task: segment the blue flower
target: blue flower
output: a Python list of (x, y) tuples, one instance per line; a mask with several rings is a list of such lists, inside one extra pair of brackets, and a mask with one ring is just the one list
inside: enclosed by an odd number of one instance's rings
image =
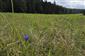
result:
[(28, 34), (24, 35), (24, 40), (27, 41), (29, 40), (29, 36), (27, 35)]

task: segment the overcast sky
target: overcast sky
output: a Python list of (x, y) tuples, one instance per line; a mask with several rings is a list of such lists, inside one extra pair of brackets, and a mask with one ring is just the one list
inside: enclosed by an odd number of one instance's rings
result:
[[(56, 4), (61, 5), (65, 6), (63, 7), (74, 8), (85, 9), (85, 0), (55, 0), (56, 2)], [(53, 0), (46, 0), (53, 3), (55, 1)]]

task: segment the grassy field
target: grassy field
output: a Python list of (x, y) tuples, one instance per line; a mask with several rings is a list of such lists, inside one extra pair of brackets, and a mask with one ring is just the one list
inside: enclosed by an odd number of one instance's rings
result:
[[(16, 14), (6, 13), (0, 13), (0, 56), (85, 56), (85, 16), (84, 16), (80, 14), (69, 14), (63, 15), (65, 14), (60, 15), (52, 14), (53, 15), (49, 14), (45, 15), (46, 14), (20, 14), (14, 13)], [(29, 35), (28, 40), (25, 40), (24, 37), (25, 35)]]

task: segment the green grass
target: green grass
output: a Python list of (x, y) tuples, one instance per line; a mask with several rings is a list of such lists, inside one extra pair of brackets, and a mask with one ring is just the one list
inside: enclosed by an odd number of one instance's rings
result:
[[(64, 15), (65, 14), (60, 15), (54, 14), (51, 15), (51, 14), (22, 14), (12, 13), (14, 14), (10, 13), (0, 13), (0, 56), (85, 56), (85, 16), (84, 16), (80, 14), (66, 14)], [(29, 40), (26, 42), (23, 37), (26, 34), (30, 35), (29, 36)]]

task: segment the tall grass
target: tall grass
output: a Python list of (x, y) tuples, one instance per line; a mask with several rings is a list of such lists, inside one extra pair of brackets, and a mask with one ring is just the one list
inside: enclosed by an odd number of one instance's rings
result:
[[(79, 14), (77, 15), (78, 14), (73, 15), (75, 14), (66, 15), (62, 14), (64, 15), (53, 15), (47, 14), (49, 15), (39, 14), (17, 14), (5, 13), (7, 14), (3, 13), (0, 13), (0, 56), (85, 56), (85, 17)], [(25, 42), (24, 35), (28, 35), (29, 37), (28, 41), (26, 41)]]

